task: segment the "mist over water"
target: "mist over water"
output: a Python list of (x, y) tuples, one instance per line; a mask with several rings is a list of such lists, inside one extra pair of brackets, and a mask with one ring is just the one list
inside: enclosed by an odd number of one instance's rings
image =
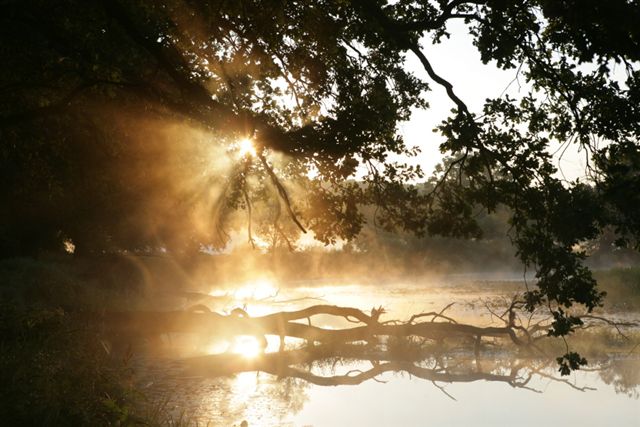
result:
[[(278, 336), (268, 335), (263, 355), (254, 337), (239, 342), (237, 338), (197, 338), (182, 334), (164, 335), (154, 356), (142, 361), (140, 381), (151, 385), (145, 389), (153, 402), (163, 401), (174, 415), (185, 414), (202, 424), (239, 425), (244, 420), (251, 426), (318, 426), (363, 425), (370, 426), (471, 425), (606, 425), (635, 426), (639, 423), (640, 359), (637, 352), (638, 328), (626, 328), (629, 342), (604, 329), (586, 331), (571, 339), (572, 345), (588, 356), (591, 365), (566, 377), (560, 376), (554, 357), (562, 350), (552, 346), (548, 348), (549, 357), (526, 353), (505, 345), (500, 339), (486, 339), (477, 355), (465, 337), (453, 342), (424, 344), (414, 340), (387, 340), (374, 348), (367, 345), (308, 347), (304, 340), (287, 338), (283, 349)], [(346, 278), (281, 281), (273, 275), (259, 275), (222, 286), (218, 283), (174, 300), (180, 306), (200, 304), (217, 313), (227, 314), (240, 307), (250, 318), (300, 310), (313, 305), (332, 305), (357, 308), (366, 313), (382, 305), (385, 311), (380, 320), (406, 321), (416, 313), (442, 312), (458, 322), (483, 327), (500, 326), (502, 321), (495, 316), (525, 285), (522, 275), (515, 272), (435, 274), (372, 282), (370, 276), (362, 282)], [(354, 327), (353, 320), (327, 314), (297, 321), (332, 330)], [(638, 319), (638, 311), (611, 310), (608, 314), (617, 319)]]

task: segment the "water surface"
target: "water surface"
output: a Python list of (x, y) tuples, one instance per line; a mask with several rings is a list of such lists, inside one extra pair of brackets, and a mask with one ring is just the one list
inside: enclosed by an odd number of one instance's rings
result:
[[(532, 359), (505, 351), (489, 342), (483, 347), (479, 357), (463, 347), (448, 348), (444, 354), (429, 348), (414, 365), (427, 370), (427, 380), (401, 369), (391, 370), (349, 385), (329, 385), (334, 379), (342, 383), (359, 378), (389, 362), (387, 355), (376, 361), (328, 357), (295, 366), (320, 381), (250, 370), (211, 375), (185, 370), (191, 358), (215, 354), (236, 353), (234, 357), (247, 359), (248, 366), (256, 356), (240, 344), (216, 339), (191, 341), (173, 337), (170, 342), (184, 343), (179, 358), (155, 360), (155, 368), (148, 368), (147, 378), (154, 378), (147, 393), (171, 408), (174, 414), (204, 425), (239, 425), (244, 419), (251, 426), (325, 426), (524, 425), (640, 426), (640, 358), (633, 342), (592, 359), (588, 370), (573, 372), (569, 377), (561, 377), (553, 360)], [(315, 304), (328, 304), (357, 307), (367, 312), (374, 307), (383, 306), (387, 312), (383, 318), (404, 320), (419, 312), (439, 312), (453, 302), (445, 313), (459, 321), (482, 326), (496, 325), (501, 322), (488, 310), (507, 304), (514, 294), (523, 289), (522, 278), (510, 278), (454, 276), (423, 283), (386, 283), (372, 284), (316, 282), (288, 284), (262, 279), (240, 284), (233, 288), (212, 290), (207, 298), (197, 301), (220, 313), (228, 313), (234, 308), (242, 307), (252, 317), (284, 310), (289, 311)], [(311, 321), (317, 326), (342, 329), (350, 324), (343, 319), (318, 316)], [(450, 381), (432, 381), (428, 379), (432, 369), (451, 376)], [(279, 338), (268, 336), (267, 352), (278, 352)], [(618, 318), (638, 318), (637, 313), (614, 313)], [(469, 378), (479, 372), (494, 376), (489, 379)], [(300, 343), (289, 340), (287, 348), (291, 349)], [(404, 365), (394, 359), (395, 367)]]

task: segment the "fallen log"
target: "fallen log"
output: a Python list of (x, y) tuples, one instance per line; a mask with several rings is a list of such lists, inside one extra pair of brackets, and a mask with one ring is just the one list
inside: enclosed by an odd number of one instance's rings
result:
[[(382, 336), (408, 337), (413, 336), (429, 339), (440, 340), (445, 338), (466, 336), (478, 339), (486, 337), (508, 338), (517, 345), (524, 344), (512, 327), (480, 327), (471, 325), (431, 320), (417, 323), (409, 322), (380, 322), (375, 318), (355, 308), (326, 305), (317, 305), (302, 310), (276, 313), (264, 316), (252, 317), (233, 314), (227, 315), (203, 311), (108, 312), (100, 316), (106, 330), (125, 331), (129, 334), (144, 335), (156, 335), (172, 333), (190, 333), (209, 336), (228, 337), (243, 335), (263, 336), (270, 335), (302, 339), (309, 342), (332, 343), (370, 342)], [(318, 315), (326, 315), (335, 316), (360, 323), (360, 325), (341, 329), (328, 329), (312, 325), (309, 319)], [(307, 324), (298, 321), (308, 320)]]

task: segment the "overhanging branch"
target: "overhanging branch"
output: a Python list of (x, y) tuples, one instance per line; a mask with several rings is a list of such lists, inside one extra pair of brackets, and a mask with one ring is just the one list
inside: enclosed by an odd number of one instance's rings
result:
[(258, 152), (257, 156), (261, 162), (270, 177), (271, 181), (277, 189), (280, 197), (284, 202), (288, 212), (292, 220), (304, 234), (308, 232), (303, 225), (302, 225), (293, 211), (289, 197), (286, 190), (280, 181), (262, 153)]

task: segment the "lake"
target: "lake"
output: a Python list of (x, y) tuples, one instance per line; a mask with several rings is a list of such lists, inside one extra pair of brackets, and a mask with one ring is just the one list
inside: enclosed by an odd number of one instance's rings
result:
[[(194, 425), (239, 426), (244, 421), (250, 426), (327, 426), (524, 425), (640, 426), (640, 357), (637, 345), (638, 328), (625, 328), (624, 333), (631, 338), (624, 340), (614, 331), (587, 331), (582, 339), (576, 338), (575, 348), (587, 353), (590, 363), (587, 368), (561, 377), (553, 357), (560, 355), (553, 346), (546, 350), (551, 358), (507, 348), (501, 339), (486, 339), (478, 350), (463, 337), (448, 345), (389, 339), (383, 343), (384, 350), (370, 345), (338, 345), (328, 353), (319, 346), (303, 352), (298, 349), (304, 341), (286, 338), (286, 349), (281, 349), (279, 336), (267, 335), (263, 355), (258, 338), (247, 336), (237, 338), (193, 337), (186, 333), (162, 336), (161, 350), (143, 360), (139, 381), (152, 406), (161, 405), (175, 422)], [(224, 286), (218, 285), (207, 294), (177, 300), (178, 309), (199, 303), (216, 312), (226, 314), (241, 307), (251, 318), (281, 311), (293, 311), (317, 304), (359, 308), (367, 314), (374, 307), (385, 307), (381, 320), (408, 320), (413, 314), (431, 312), (443, 314), (460, 322), (482, 327), (499, 326), (502, 321), (496, 317), (524, 285), (522, 276), (496, 275), (451, 275), (417, 281), (396, 281), (365, 284), (323, 280), (283, 283), (268, 278)], [(354, 326), (353, 322), (338, 316), (321, 315), (312, 317), (312, 325), (331, 330)], [(638, 320), (638, 313), (619, 312), (605, 314), (618, 320)], [(429, 317), (438, 322), (445, 319)]]

